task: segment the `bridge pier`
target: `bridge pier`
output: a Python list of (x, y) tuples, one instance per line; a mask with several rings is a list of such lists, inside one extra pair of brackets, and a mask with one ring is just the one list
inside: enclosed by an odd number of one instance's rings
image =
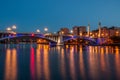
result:
[(57, 45), (63, 45), (64, 44), (63, 41), (63, 36), (61, 34), (58, 38)]
[(97, 41), (98, 44), (101, 45), (105, 43), (106, 38), (98, 38)]

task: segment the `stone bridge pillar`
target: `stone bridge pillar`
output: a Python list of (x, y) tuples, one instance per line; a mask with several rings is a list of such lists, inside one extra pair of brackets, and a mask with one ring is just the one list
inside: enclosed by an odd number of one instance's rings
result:
[(58, 37), (57, 45), (63, 45), (64, 44), (63, 41), (63, 35), (61, 33)]
[(98, 44), (102, 45), (100, 44), (102, 44), (101, 35), (101, 23), (100, 21), (98, 25), (99, 33), (98, 40)]

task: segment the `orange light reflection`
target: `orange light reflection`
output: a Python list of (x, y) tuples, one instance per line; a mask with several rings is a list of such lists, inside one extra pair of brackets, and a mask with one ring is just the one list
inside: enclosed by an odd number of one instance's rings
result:
[(4, 79), (7, 80), (17, 80), (17, 54), (16, 49), (10, 50), (11, 49), (7, 49), (6, 55), (5, 68), (5, 74)]
[(72, 80), (76, 80), (75, 65), (74, 60), (74, 48), (75, 47), (71, 46), (70, 51), (70, 64), (69, 62), (70, 66), (70, 72)]
[(80, 47), (79, 60), (79, 65), (82, 78), (83, 79), (85, 80), (85, 69), (84, 66), (85, 68), (84, 64), (83, 53), (83, 49), (82, 48), (84, 47), (80, 46)]
[[(88, 73), (92, 76), (90, 77), (94, 80), (98, 80), (96, 79), (99, 77), (98, 68), (99, 65), (98, 64), (99, 59), (98, 61), (98, 56), (97, 55), (99, 54), (95, 53), (94, 54), (94, 49), (95, 47), (94, 46), (90, 46), (89, 50), (90, 49), (89, 58), (88, 62), (89, 60), (89, 68), (90, 72)], [(97, 67), (96, 68), (96, 66), (97, 66)]]
[(115, 67), (116, 70), (117, 78), (120, 79), (119, 74), (120, 76), (120, 52), (118, 46), (116, 46), (115, 49), (115, 62), (116, 66), (115, 64), (116, 68)]
[(35, 80), (35, 65), (34, 52), (34, 48), (32, 46), (31, 48), (30, 61), (30, 66), (31, 76), (32, 80)]
[(65, 58), (64, 49), (62, 47), (60, 55), (61, 60), (60, 63), (61, 61), (60, 67), (61, 65), (61, 73), (63, 80), (66, 80), (66, 70), (65, 65), (66, 67)]
[(41, 45), (38, 44), (36, 51), (36, 72), (37, 80), (39, 80), (41, 77), (42, 76), (41, 71), (41, 55), (40, 51)]
[(47, 56), (49, 56), (48, 52), (49, 48), (46, 44), (44, 47), (44, 51), (43, 58), (44, 56), (43, 60), (44, 72), (45, 80), (49, 80), (50, 79), (50, 75), (49, 62), (49, 57)]

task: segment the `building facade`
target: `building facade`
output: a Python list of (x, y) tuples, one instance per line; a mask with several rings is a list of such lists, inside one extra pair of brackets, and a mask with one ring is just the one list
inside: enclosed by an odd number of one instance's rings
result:
[(87, 31), (86, 26), (74, 26), (73, 29), (73, 35), (78, 35), (82, 36), (86, 34)]
[[(111, 28), (105, 27), (101, 27), (101, 31), (100, 34), (101, 32), (101, 37), (106, 38), (108, 38), (114, 36), (120, 36), (120, 27), (109, 27)], [(99, 30), (97, 29), (98, 30), (94, 30), (92, 31), (90, 36), (96, 38), (100, 37), (99, 36)]]
[(58, 34), (67, 35), (70, 33), (70, 32), (68, 28), (61, 28), (59, 32), (58, 30)]

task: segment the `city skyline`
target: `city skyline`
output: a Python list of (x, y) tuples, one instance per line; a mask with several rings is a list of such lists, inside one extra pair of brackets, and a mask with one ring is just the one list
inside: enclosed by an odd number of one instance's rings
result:
[(0, 8), (1, 12), (0, 19), (0, 30), (4, 30), (8, 27), (11, 27), (12, 25), (16, 25), (18, 29), (17, 30), (17, 31), (22, 32), (33, 32), (37, 30), (35, 29), (39, 29), (42, 31), (46, 26), (49, 30), (47, 31), (53, 32), (57, 31), (62, 27), (66, 27), (70, 29), (72, 29), (73, 26), (82, 26), (80, 25), (87, 26), (89, 22), (90, 26), (90, 28), (91, 30), (99, 28), (98, 27), (98, 22), (100, 21), (102, 24), (103, 25), (111, 27), (112, 26), (120, 26), (119, 20), (120, 16), (120, 9), (119, 11), (120, 4), (119, 6), (120, 1), (118, 0), (105, 0), (107, 1), (102, 0), (98, 1), (94, 0), (90, 1), (86, 0), (76, 0), (72, 1), (72, 0), (67, 1), (69, 0), (64, 1), (64, 0), (59, 1), (55, 0), (52, 1), (46, 0), (45, 1), (41, 0), (31, 1), (33, 0), (25, 1), (24, 0), (18, 1), (13, 0), (11, 1), (5, 1), (1, 0), (0, 3)]

